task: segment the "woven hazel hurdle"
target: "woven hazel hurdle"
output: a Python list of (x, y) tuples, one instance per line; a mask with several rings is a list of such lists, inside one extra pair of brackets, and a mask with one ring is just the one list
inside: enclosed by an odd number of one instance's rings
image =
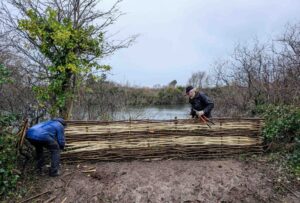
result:
[(185, 119), (181, 120), (135, 120), (106, 122), (96, 121), (67, 121), (68, 125), (65, 131), (67, 145), (66, 151), (62, 153), (62, 159), (66, 162), (99, 161), (133, 160), (140, 159), (197, 159), (227, 157), (239, 154), (249, 154), (262, 153), (262, 140), (261, 135), (262, 119), (232, 118), (217, 118), (213, 120), (215, 124), (209, 128), (206, 124), (196, 120)]

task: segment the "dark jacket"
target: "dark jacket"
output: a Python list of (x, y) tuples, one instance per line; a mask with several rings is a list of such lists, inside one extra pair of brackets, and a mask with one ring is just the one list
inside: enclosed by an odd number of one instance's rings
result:
[(60, 148), (64, 148), (65, 144), (64, 129), (64, 125), (63, 127), (62, 123), (57, 120), (49, 120), (51, 121), (46, 121), (33, 126), (34, 127), (29, 128), (26, 134), (26, 138), (28, 138), (32, 140), (43, 141), (49, 141), (53, 140), (53, 139), (57, 141), (60, 147)]
[(196, 117), (196, 111), (195, 113), (194, 109), (198, 111), (204, 110), (204, 115), (209, 118), (211, 117), (211, 112), (214, 107), (214, 104), (212, 100), (206, 95), (204, 93), (196, 92), (196, 94), (194, 98), (193, 99), (189, 99), (189, 103), (190, 103), (192, 107), (191, 110), (191, 115), (194, 117)]

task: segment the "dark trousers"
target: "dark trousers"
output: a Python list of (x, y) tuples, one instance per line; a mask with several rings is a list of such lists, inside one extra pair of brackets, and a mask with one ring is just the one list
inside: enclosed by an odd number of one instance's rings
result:
[(49, 173), (52, 174), (54, 174), (58, 172), (60, 161), (60, 149), (58, 143), (54, 139), (47, 141), (43, 141), (28, 139), (30, 143), (34, 146), (36, 150), (37, 168), (37, 169), (41, 171), (43, 166), (44, 166), (44, 155), (43, 148), (47, 148), (50, 151), (51, 155), (51, 165)]

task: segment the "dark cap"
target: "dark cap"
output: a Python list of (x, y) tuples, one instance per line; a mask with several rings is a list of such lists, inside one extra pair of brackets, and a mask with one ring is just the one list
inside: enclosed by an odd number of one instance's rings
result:
[(186, 94), (188, 94), (190, 90), (194, 89), (193, 86), (187, 86), (186, 89)]

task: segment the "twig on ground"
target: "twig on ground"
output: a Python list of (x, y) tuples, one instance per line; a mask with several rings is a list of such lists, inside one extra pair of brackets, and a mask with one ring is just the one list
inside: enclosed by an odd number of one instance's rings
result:
[(67, 197), (65, 197), (61, 203), (64, 203), (67, 199)]
[(96, 168), (90, 168), (90, 169), (82, 171), (80, 172), (85, 173), (89, 173), (96, 172)]
[(28, 201), (36, 198), (48, 193), (52, 193), (53, 192), (49, 190), (45, 192), (44, 192), (29, 198), (19, 203), (29, 202)]
[(281, 183), (279, 184), (284, 187), (284, 188), (290, 192), (298, 198), (300, 198), (294, 191), (290, 189), (285, 185)]
[(73, 178), (75, 174), (75, 172), (73, 172), (72, 176), (70, 178), (64, 188), (65, 190), (67, 188)]
[(45, 201), (44, 203), (48, 203), (52, 201), (58, 197), (58, 195), (54, 196)]
[(75, 171), (68, 173), (63, 175), (62, 177), (65, 177), (74, 173)]
[(67, 182), (63, 179), (65, 177), (70, 175), (74, 173), (75, 171), (68, 173), (63, 175), (63, 177), (62, 175), (60, 179), (64, 182), (65, 186)]

